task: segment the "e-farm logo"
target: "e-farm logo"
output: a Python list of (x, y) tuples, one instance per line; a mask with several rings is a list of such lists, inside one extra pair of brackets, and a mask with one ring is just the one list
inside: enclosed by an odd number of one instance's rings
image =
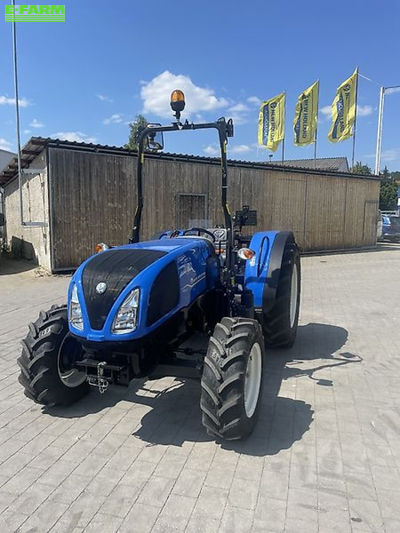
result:
[(65, 22), (65, 5), (5, 5), (5, 21), (16, 22)]

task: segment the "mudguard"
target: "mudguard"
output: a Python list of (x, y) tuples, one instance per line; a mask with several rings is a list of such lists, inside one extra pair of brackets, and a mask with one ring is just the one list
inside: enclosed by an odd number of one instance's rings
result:
[(258, 232), (253, 235), (249, 247), (255, 252), (255, 256), (251, 260), (246, 262), (244, 282), (245, 288), (250, 290), (253, 294), (254, 303), (254, 307), (257, 314), (261, 312), (269, 312), (272, 308), (275, 302), (281, 268), (284, 249), (287, 242), (294, 242), (294, 236), (292, 232), (288, 231), (268, 231), (264, 232)]

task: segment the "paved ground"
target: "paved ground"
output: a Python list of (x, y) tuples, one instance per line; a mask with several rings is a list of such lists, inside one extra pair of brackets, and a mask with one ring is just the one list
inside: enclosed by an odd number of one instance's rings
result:
[(137, 383), (128, 389), (115, 389), (100, 397), (95, 391), (78, 404), (67, 409), (42, 409), (25, 398), (17, 381), (18, 340), (24, 335), (27, 322), (35, 319), (39, 310), (64, 300), (68, 277), (35, 277), (33, 270), (16, 273), (11, 263), (2, 263), (0, 283), (0, 531), (74, 531), (168, 532), (173, 531), (315, 532), (400, 532), (400, 276), (400, 248), (385, 246), (371, 253), (303, 257), (303, 299), (298, 340), (293, 350), (268, 354), (261, 414), (256, 431), (245, 443), (220, 445), (208, 438), (200, 425), (199, 383), (175, 381), (171, 378)]

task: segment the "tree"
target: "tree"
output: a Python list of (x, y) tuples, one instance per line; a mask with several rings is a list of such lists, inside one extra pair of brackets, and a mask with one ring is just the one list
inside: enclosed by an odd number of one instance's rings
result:
[(394, 210), (397, 208), (398, 184), (390, 179), (382, 179), (380, 189), (380, 193), (379, 208), (384, 211)]
[(392, 173), (391, 171), (391, 176), (392, 180), (399, 182), (400, 185), (400, 171), (393, 171)]
[(388, 169), (386, 165), (385, 165), (384, 169), (381, 173), (380, 171), (380, 177), (381, 175), (383, 179), (387, 179), (391, 178), (391, 174)]
[(397, 172), (390, 172), (385, 164), (384, 170), (380, 174), (381, 180), (380, 189), (380, 193), (379, 208), (384, 211), (389, 211), (397, 209), (398, 185), (395, 180)]
[(123, 147), (132, 150), (138, 150), (137, 138), (137, 134), (139, 130), (147, 126), (148, 122), (146, 118), (142, 114), (138, 114), (133, 122), (129, 124), (130, 131), (128, 143)]
[(364, 165), (361, 161), (357, 161), (355, 165), (353, 166), (351, 170), (353, 173), (365, 175), (371, 175), (372, 173), (371, 169), (368, 165)]

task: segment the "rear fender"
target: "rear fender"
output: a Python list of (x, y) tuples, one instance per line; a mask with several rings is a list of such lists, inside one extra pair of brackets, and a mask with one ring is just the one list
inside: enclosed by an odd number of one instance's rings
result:
[(275, 301), (285, 245), (289, 241), (294, 242), (294, 237), (292, 232), (288, 231), (269, 231), (267, 232), (259, 232), (253, 235), (249, 247), (255, 252), (255, 256), (251, 260), (246, 262), (245, 273), (245, 288), (253, 292), (254, 304), (255, 309), (267, 312), (273, 307)]

